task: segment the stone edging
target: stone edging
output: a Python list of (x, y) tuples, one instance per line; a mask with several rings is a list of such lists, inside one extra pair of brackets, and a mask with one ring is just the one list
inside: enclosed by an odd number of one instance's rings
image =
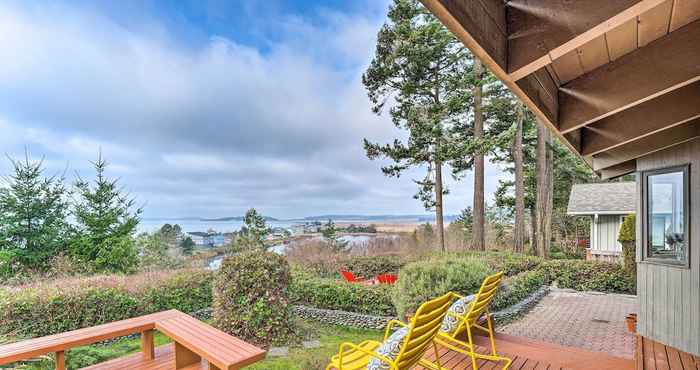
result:
[(494, 320), (497, 322), (506, 322), (514, 319), (523, 314), (527, 313), (531, 309), (544, 297), (549, 293), (551, 288), (545, 285), (519, 302), (511, 306), (499, 311), (493, 313)]
[(320, 309), (306, 306), (298, 305), (292, 307), (292, 312), (299, 317), (320, 322), (327, 324), (341, 325), (345, 326), (370, 329), (384, 329), (389, 321), (397, 318), (371, 315), (335, 310)]

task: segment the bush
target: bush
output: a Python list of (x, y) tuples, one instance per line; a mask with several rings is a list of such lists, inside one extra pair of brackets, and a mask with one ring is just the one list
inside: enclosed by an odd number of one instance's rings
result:
[(451, 291), (466, 295), (476, 293), (484, 278), (494, 271), (482, 260), (475, 257), (465, 258), (446, 258), (408, 264), (401, 269), (399, 279), (394, 290), (392, 299), (399, 317), (403, 317), (406, 313), (415, 311), (421, 303)]
[[(359, 257), (354, 257), (341, 261), (341, 268), (346, 269), (356, 275), (368, 278), (372, 278), (382, 274), (397, 274), (399, 271), (406, 263), (402, 258), (395, 256), (363, 256)], [(338, 275), (338, 270), (334, 272)]]
[(211, 273), (203, 270), (185, 270), (174, 272), (154, 272), (128, 276), (98, 276), (87, 278), (57, 280), (49, 284), (39, 284), (22, 287), (0, 290), (0, 335), (11, 333), (21, 337), (39, 337), (111, 322), (169, 309), (176, 309), (188, 313), (211, 306)]
[(325, 309), (340, 310), (359, 313), (386, 316), (394, 316), (395, 312), (391, 297), (392, 286), (382, 285), (368, 286), (350, 283), (337, 279), (319, 278), (295, 272), (290, 288), (290, 298), (293, 303), (308, 306)]
[(625, 269), (632, 277), (636, 277), (636, 218), (634, 214), (626, 216), (621, 226), (619, 233), (618, 240), (622, 245), (622, 250), (623, 264)]
[(573, 260), (556, 260), (554, 261), (547, 261), (540, 265), (539, 269), (543, 271), (549, 282), (557, 281), (558, 287), (574, 289), (580, 291), (593, 291), (613, 293), (618, 293), (635, 294), (636, 290), (636, 284), (635, 279), (625, 272), (621, 264), (604, 262)]
[(491, 305), (491, 310), (496, 311), (504, 309), (513, 305), (523, 300), (535, 292), (541, 287), (547, 284), (547, 275), (542, 271), (536, 270), (522, 272), (514, 276), (506, 278), (497, 293)]
[(284, 257), (271, 252), (246, 252), (225, 259), (214, 281), (213, 300), (213, 320), (216, 327), (249, 342), (266, 347), (275, 341), (286, 341), (292, 333), (291, 313), (288, 296), (288, 286), (290, 279), (289, 265)]

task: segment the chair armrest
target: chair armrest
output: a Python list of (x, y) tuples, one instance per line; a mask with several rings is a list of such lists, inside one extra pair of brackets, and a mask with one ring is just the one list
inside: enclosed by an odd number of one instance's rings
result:
[(395, 325), (398, 325), (404, 327), (408, 327), (409, 325), (398, 320), (390, 320), (387, 325), (387, 329), (386, 327), (385, 332), (384, 340), (386, 340), (390, 335), (390, 333)]
[[(348, 354), (353, 351), (357, 351), (378, 359), (390, 365), (391, 369), (396, 369), (395, 366), (389, 358), (380, 355), (372, 351), (367, 350), (358, 345), (352, 343), (346, 342), (341, 345), (338, 356), (339, 356), (339, 363), (342, 368), (338, 370), (342, 370), (343, 359), (343, 355)], [(368, 341), (359, 344), (367, 343)]]

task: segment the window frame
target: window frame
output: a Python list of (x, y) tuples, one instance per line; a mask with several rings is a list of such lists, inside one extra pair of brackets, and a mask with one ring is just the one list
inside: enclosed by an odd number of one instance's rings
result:
[[(691, 222), (690, 175), (690, 164), (679, 165), (655, 169), (646, 171), (642, 171), (642, 223), (643, 228), (642, 233), (643, 248), (642, 251), (642, 260), (649, 263), (658, 264), (671, 267), (690, 269), (691, 251)], [(686, 243), (685, 261), (678, 261), (655, 257), (651, 256), (650, 250), (649, 219), (648, 207), (650, 194), (648, 180), (650, 176), (660, 175), (679, 172), (683, 174), (683, 205), (684, 239)]]

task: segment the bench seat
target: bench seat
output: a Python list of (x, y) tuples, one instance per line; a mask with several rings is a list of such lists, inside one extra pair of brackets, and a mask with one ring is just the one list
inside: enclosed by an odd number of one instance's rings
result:
[[(81, 370), (113, 370), (117, 369), (130, 370), (175, 370), (175, 343), (163, 345), (155, 348), (155, 358), (151, 360), (146, 358), (141, 352), (123, 357), (107, 361), (84, 368)], [(207, 370), (208, 368), (206, 361), (201, 361), (200, 363), (191, 365), (181, 370)]]

